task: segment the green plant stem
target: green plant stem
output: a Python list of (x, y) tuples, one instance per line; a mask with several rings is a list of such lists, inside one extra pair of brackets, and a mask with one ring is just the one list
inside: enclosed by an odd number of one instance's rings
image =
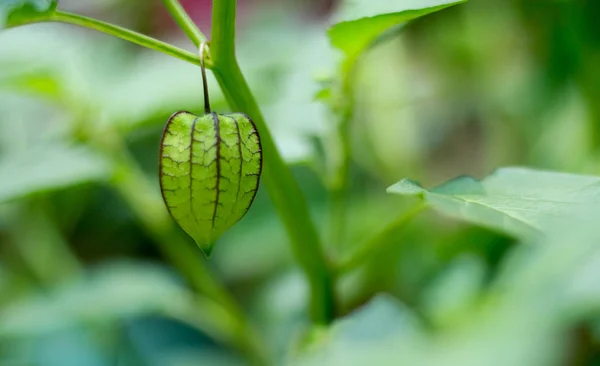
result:
[(412, 208), (405, 212), (395, 220), (391, 222), (380, 232), (360, 246), (338, 264), (337, 268), (337, 274), (342, 275), (349, 272), (364, 263), (365, 263), (369, 256), (371, 256), (379, 251), (379, 250), (390, 242), (390, 237), (400, 229), (405, 227), (407, 223), (411, 221), (417, 214), (424, 210), (428, 206), (425, 204), (420, 202)]
[[(27, 23), (52, 22), (58, 22), (71, 24), (94, 30), (117, 37), (141, 46), (158, 51), (171, 56), (178, 58), (196, 65), (200, 64), (199, 58), (196, 54), (186, 51), (167, 43), (122, 27), (99, 20), (77, 14), (67, 12), (57, 11), (45, 17), (34, 19)], [(206, 68), (211, 68), (210, 60), (207, 60)]]
[(184, 32), (189, 39), (193, 42), (196, 47), (199, 47), (199, 45), (207, 40), (203, 33), (199, 29), (192, 20), (186, 12), (181, 5), (178, 0), (163, 0), (164, 6), (174, 19), (175, 21)]
[(340, 115), (340, 119), (337, 127), (334, 133), (336, 134), (335, 138), (336, 143), (331, 147), (336, 150), (332, 154), (340, 159), (333, 164), (333, 169), (332, 176), (329, 180), (330, 186), (331, 207), (330, 211), (331, 221), (331, 239), (334, 246), (341, 248), (346, 240), (347, 220), (347, 200), (349, 185), (350, 164), (351, 160), (349, 123), (352, 117), (352, 107), (353, 103), (349, 101), (351, 97), (349, 92), (344, 89), (344, 95), (349, 96), (344, 100), (347, 100), (345, 107), (338, 114), (334, 108), (334, 114)]
[(346, 238), (347, 222), (346, 211), (347, 213), (346, 206), (347, 192), (346, 187), (342, 186), (334, 188), (330, 191), (329, 224), (330, 225), (329, 234), (330, 245), (335, 249), (335, 254), (339, 253), (340, 249), (344, 246)]
[(233, 109), (247, 113), (254, 121), (261, 137), (264, 160), (263, 180), (271, 200), (283, 221), (290, 238), (293, 253), (308, 279), (311, 291), (311, 317), (315, 323), (326, 324), (334, 318), (334, 284), (326, 257), (322, 249), (317, 231), (310, 218), (308, 207), (303, 194), (290, 169), (284, 162), (276, 146), (260, 110), (240, 69), (235, 56), (235, 34), (236, 0), (213, 0), (211, 55), (213, 62), (213, 72), (221, 87), (226, 98)]

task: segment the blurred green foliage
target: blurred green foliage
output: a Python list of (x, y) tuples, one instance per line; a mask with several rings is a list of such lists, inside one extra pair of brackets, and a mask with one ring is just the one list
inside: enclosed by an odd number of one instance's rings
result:
[[(389, 29), (387, 25), (370, 35), (360, 22), (332, 27), (329, 34), (344, 53), (331, 46), (327, 31), (330, 22), (373, 16), (377, 22), (410, 20), (399, 11), (415, 1), (342, 1), (328, 22), (298, 16), (302, 1), (254, 2), (240, 8), (238, 59), (281, 151), (301, 185), (332, 262), (349, 257), (364, 245), (372, 249), (357, 268), (338, 274), (338, 319), (329, 327), (312, 327), (307, 315), (308, 287), (293, 258), (285, 231), (263, 189), (246, 217), (220, 240), (210, 261), (204, 261), (192, 242), (173, 225), (160, 198), (158, 183), (158, 142), (165, 120), (176, 110), (202, 111), (200, 70), (196, 66), (101, 35), (63, 25), (39, 24), (0, 31), (0, 365), (80, 366), (85, 365), (243, 365), (267, 358), (273, 364), (314, 365), (597, 365), (600, 361), (600, 239), (594, 224), (598, 217), (600, 120), (600, 28), (596, 20), (600, 3), (593, 0), (473, 0)], [(59, 5), (101, 17), (107, 14), (177, 44), (188, 45), (164, 23), (163, 15), (143, 1), (64, 2)], [(405, 180), (400, 193), (416, 194), (434, 209), (404, 219), (418, 199), (386, 193), (386, 188), (406, 177), (421, 182), (423, 188)], [(227, 113), (228, 107), (214, 79), (209, 80), (213, 110)], [(364, 43), (348, 42), (354, 32), (369, 38)], [(497, 167), (519, 165), (535, 168), (503, 169), (491, 174)], [(221, 291), (212, 281), (222, 282), (233, 295)], [(427, 1), (427, 5), (442, 7), (443, 1)], [(230, 296), (241, 306), (231, 309)], [(547, 173), (539, 168), (572, 173)]]

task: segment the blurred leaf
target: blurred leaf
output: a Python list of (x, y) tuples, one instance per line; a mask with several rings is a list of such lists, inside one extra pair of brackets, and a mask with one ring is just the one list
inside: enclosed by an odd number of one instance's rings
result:
[(25, 197), (32, 194), (66, 188), (76, 185), (108, 178), (111, 173), (111, 166), (103, 157), (86, 147), (76, 146), (47, 145), (34, 147), (26, 151), (3, 156), (0, 162), (0, 174), (3, 178), (0, 182), (0, 203)]
[(466, 0), (455, 1), (451, 0), (412, 0), (398, 1), (378, 0), (374, 1), (358, 0), (345, 0), (333, 17), (335, 23), (329, 30), (329, 36), (333, 46), (343, 51), (349, 60), (354, 60), (368, 45), (376, 40), (381, 34), (395, 26), (457, 4), (465, 2)]
[(439, 138), (445, 135), (448, 128), (446, 121), (436, 118), (431, 118), (431, 112), (440, 113), (448, 112), (438, 100), (432, 98), (436, 91), (432, 87), (432, 75), (417, 68), (412, 65), (413, 49), (406, 37), (400, 37), (396, 40), (381, 44), (361, 56), (361, 62), (354, 67), (352, 79), (355, 85), (361, 85), (353, 90), (354, 106), (354, 117), (350, 126), (352, 153), (353, 157), (361, 167), (384, 182), (392, 182), (399, 176), (405, 175), (407, 171), (418, 174), (421, 169), (426, 169), (430, 166), (424, 160)]
[[(100, 112), (104, 120), (112, 124), (117, 124), (126, 131), (145, 126), (150, 123), (163, 125), (171, 114), (179, 110), (187, 110), (200, 113), (201, 104), (199, 96), (202, 95), (202, 87), (200, 70), (197, 66), (182, 62), (177, 59), (154, 52), (142, 52), (133, 60), (127, 63), (125, 67), (118, 65), (120, 74), (118, 79), (106, 79), (97, 83), (103, 83), (106, 87), (99, 96), (102, 107)], [(225, 103), (224, 98), (213, 76), (209, 73), (208, 78), (211, 103), (215, 109), (223, 108)], [(112, 74), (115, 70), (106, 70)], [(162, 116), (166, 117), (164, 119), (156, 118)]]
[[(163, 125), (168, 117), (178, 109), (201, 113), (201, 102), (198, 96), (202, 94), (200, 68), (154, 51), (139, 51), (120, 41), (105, 37), (91, 38), (80, 32), (73, 32), (54, 24), (41, 24), (35, 27), (25, 27), (6, 34), (0, 34), (0, 89), (40, 96), (62, 104), (68, 113), (82, 113), (94, 117), (93, 128), (100, 130), (107, 125), (115, 125), (125, 134), (144, 127)], [(241, 44), (240, 57), (243, 61), (245, 73), (264, 109), (277, 143), (286, 161), (294, 163), (304, 162), (313, 156), (311, 137), (323, 133), (327, 109), (312, 100), (317, 87), (314, 77), (329, 71), (333, 56), (322, 27), (292, 27), (279, 18), (276, 24), (261, 22), (262, 31), (258, 34), (245, 34), (245, 42)], [(224, 98), (213, 76), (209, 74), (209, 87), (213, 108), (227, 111)], [(273, 46), (273, 51), (258, 54), (254, 51), (257, 44)], [(292, 28), (288, 34), (279, 32), (284, 26)], [(277, 80), (270, 80), (277, 74)], [(290, 37), (298, 41), (290, 42)]]
[[(0, 88), (14, 94), (26, 94), (51, 102), (72, 116), (78, 117), (85, 112), (88, 127), (97, 128), (99, 119), (111, 111), (113, 107), (110, 94), (115, 92), (115, 84), (122, 86), (130, 73), (131, 57), (127, 43), (104, 36), (91, 38), (86, 33), (74, 32), (60, 24), (48, 24), (38, 24), (34, 27), (23, 27), (7, 32), (0, 32)], [(69, 122), (63, 118), (62, 123)]]
[(160, 315), (182, 322), (221, 342), (232, 344), (236, 333), (232, 333), (231, 326), (233, 321), (230, 315), (220, 304), (191, 292), (175, 274), (163, 267), (146, 263), (124, 262), (112, 262), (89, 270), (76, 281), (62, 283), (38, 294), (18, 299), (0, 309), (0, 318), (5, 320), (0, 325), (0, 344), (7, 340), (17, 340), (51, 335), (71, 329), (84, 328), (99, 330), (123, 324), (123, 321), (147, 315)]
[[(127, 362), (123, 361), (122, 365), (167, 366), (212, 365), (240, 365), (239, 355), (235, 354), (228, 349), (217, 347), (203, 334), (201, 334), (194, 329), (168, 318), (153, 316), (144, 316), (133, 319), (127, 319), (124, 330), (132, 349)], [(197, 312), (197, 308), (191, 310)]]
[(291, 258), (285, 232), (274, 213), (249, 215), (222, 237), (213, 260), (219, 271), (221, 278), (228, 282), (246, 281), (263, 277), (290, 262)]
[[(328, 127), (328, 109), (321, 103), (317, 103), (313, 97), (321, 89), (316, 80), (330, 76), (335, 69), (339, 56), (331, 47), (323, 25), (319, 24), (306, 25), (305, 21), (289, 16), (294, 10), (282, 3), (275, 6), (283, 9), (273, 10), (274, 4), (266, 4), (264, 11), (255, 11), (252, 27), (245, 31), (240, 45), (239, 58), (253, 90), (258, 91), (257, 99), (262, 106), (271, 131), (275, 137), (276, 143), (286, 162), (294, 164), (310, 161), (315, 155), (313, 137), (324, 135)], [(255, 53), (256, 47), (260, 47), (265, 52)]]
[[(304, 355), (299, 358), (300, 362), (292, 362), (293, 365), (361, 365), (370, 364), (367, 360), (379, 360), (378, 355), (368, 352), (377, 349), (381, 350), (394, 345), (391, 340), (403, 339), (413, 341), (422, 337), (422, 329), (417, 319), (411, 311), (393, 298), (387, 295), (378, 295), (362, 308), (342, 319), (336, 321), (324, 336), (318, 337), (315, 343), (308, 345)], [(380, 361), (375, 361), (371, 364), (383, 365)]]
[(70, 132), (64, 113), (54, 105), (42, 102), (38, 99), (16, 94), (5, 93), (0, 91), (0, 164), (6, 158), (26, 153), (32, 147), (49, 145), (49, 141), (65, 141)]
[[(82, 266), (71, 250), (69, 244), (61, 231), (56, 225), (53, 213), (62, 211), (49, 210), (49, 206), (45, 199), (32, 199), (31, 202), (14, 205), (20, 208), (10, 219), (8, 223), (12, 229), (7, 242), (18, 255), (22, 265), (36, 282), (42, 284), (50, 286), (58, 282), (74, 278), (81, 273)], [(54, 259), (49, 262), (48, 258)]]
[(151, 358), (151, 362), (147, 365), (158, 366), (185, 366), (208, 365), (216, 365), (239, 366), (248, 365), (234, 355), (232, 353), (209, 348), (201, 349), (192, 348), (188, 346), (187, 348), (173, 350), (166, 352), (165, 351), (157, 357)]
[(102, 346), (94, 336), (95, 334), (84, 329), (69, 329), (58, 333), (35, 338), (29, 347), (25, 347), (19, 360), (25, 364), (44, 366), (77, 366), (81, 365), (92, 366), (108, 366), (112, 364), (111, 355), (102, 348)]
[(44, 17), (54, 12), (58, 4), (58, 0), (2, 0), (0, 7), (0, 29), (5, 27), (10, 27), (28, 23)]
[(265, 106), (265, 114), (269, 122), (277, 144), (285, 160), (290, 163), (302, 163), (315, 158), (315, 154), (312, 137), (325, 137), (331, 125), (332, 117), (325, 104), (315, 101), (314, 95), (319, 92), (320, 88), (317, 78), (331, 74), (337, 59), (330, 47), (320, 27), (307, 28), (302, 34), (302, 38), (295, 42), (295, 48), (289, 52), (293, 56), (288, 60), (286, 66), (288, 71), (283, 74), (280, 81), (277, 97)]
[(391, 335), (405, 334), (412, 337), (418, 337), (421, 332), (421, 327), (418, 320), (411, 311), (395, 299), (388, 295), (382, 294), (376, 296), (365, 306), (359, 309), (334, 325), (331, 330), (332, 339), (336, 343), (350, 345), (354, 343), (359, 343), (370, 342), (377, 343), (386, 339)]
[(452, 262), (438, 275), (430, 286), (424, 291), (423, 302), (421, 307), (428, 317), (434, 322), (436, 326), (444, 326), (464, 317), (471, 316), (470, 312), (477, 299), (482, 286), (485, 280), (486, 269), (484, 263), (479, 257), (473, 256), (463, 256)]
[(298, 330), (306, 328), (309, 324), (307, 304), (310, 296), (308, 285), (300, 270), (291, 270), (284, 272), (280, 272), (275, 276), (270, 277), (259, 291), (256, 291), (255, 309), (256, 317), (260, 321), (263, 338), (268, 345), (272, 353), (282, 357), (289, 352), (290, 345), (298, 336)]
[[(26, 74), (15, 72), (0, 78), (2, 88), (13, 91), (20, 92), (27, 94), (45, 96), (58, 99), (60, 91), (60, 85), (50, 70), (28, 70)], [(16, 62), (3, 65), (8, 70), (18, 70), (23, 65), (18, 65)]]
[(84, 322), (98, 322), (102, 324), (118, 318), (150, 313), (179, 312), (182, 306), (191, 300), (190, 293), (169, 272), (157, 266), (128, 263), (115, 263), (94, 269), (77, 282), (60, 286), (47, 293), (13, 303), (0, 312), (0, 318), (5, 319), (0, 326), (0, 336), (37, 336), (43, 333), (54, 332), (75, 326)]
[[(90, 38), (86, 33), (74, 32), (58, 24), (40, 24), (35, 27), (23, 27), (10, 32), (0, 33), (0, 89), (10, 92), (27, 94), (47, 99), (61, 106), (66, 112), (76, 116), (80, 113), (85, 113), (88, 124), (100, 129), (108, 125), (116, 125), (124, 133), (149, 125), (162, 126), (170, 115), (178, 110), (200, 110), (201, 104), (198, 97), (202, 92), (200, 69), (196, 66), (151, 50), (141, 50), (121, 40), (102, 36)], [(209, 88), (215, 109), (224, 107), (224, 99), (213, 77), (209, 74)]]
[(417, 196), (441, 212), (470, 222), (498, 230), (519, 237), (526, 237), (550, 230), (558, 225), (581, 220), (588, 221), (594, 218), (579, 215), (578, 210), (600, 202), (600, 177), (536, 170), (516, 167), (500, 168), (491, 175), (480, 181), (470, 177), (460, 177), (430, 190), (425, 189), (415, 182), (405, 179), (388, 188), (388, 193)]
[[(502, 275), (474, 305), (469, 314), (447, 328), (430, 330), (432, 334), (421, 332), (409, 313), (380, 300), (373, 301), (363, 309), (333, 324), (325, 340), (296, 360), (295, 365), (395, 365), (399, 364), (437, 366), (450, 365), (473, 366), (483, 365), (490, 366), (543, 366), (569, 364), (570, 349), (565, 341), (575, 325), (600, 313), (600, 266), (599, 235), (595, 223), (581, 222), (574, 225), (558, 225), (551, 236), (541, 237), (540, 245), (520, 246), (504, 267)], [(600, 211), (586, 209), (586, 214), (598, 218)], [(444, 296), (452, 296), (452, 286)], [(438, 291), (444, 290), (436, 286)]]

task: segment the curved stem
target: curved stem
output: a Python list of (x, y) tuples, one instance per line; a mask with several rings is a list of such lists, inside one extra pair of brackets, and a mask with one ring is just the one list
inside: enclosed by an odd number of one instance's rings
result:
[[(32, 20), (32, 23), (41, 22), (59, 22), (71, 24), (91, 29), (114, 36), (147, 48), (155, 50), (174, 57), (178, 58), (196, 65), (200, 65), (199, 57), (192, 53), (181, 49), (165, 42), (156, 39), (133, 31), (125, 28), (102, 21), (77, 14), (67, 12), (57, 11), (46, 17)], [(206, 67), (211, 69), (211, 63), (207, 62)]]
[(164, 6), (174, 19), (175, 21), (184, 32), (189, 39), (193, 42), (196, 47), (199, 47), (201, 43), (205, 42), (208, 40), (195, 24), (189, 16), (181, 5), (178, 0), (163, 0)]
[(211, 112), (210, 102), (209, 97), (208, 86), (205, 67), (205, 54), (206, 42), (203, 41), (200, 46), (199, 50), (199, 54), (201, 67), (201, 71), (203, 84), (204, 106), (205, 110), (205, 114), (210, 114)]
[(211, 52), (213, 64), (213, 72), (222, 89), (232, 109), (247, 113), (254, 121), (261, 137), (264, 159), (263, 180), (271, 200), (283, 221), (289, 235), (293, 252), (308, 280), (311, 291), (311, 318), (317, 323), (328, 323), (333, 319), (335, 312), (333, 278), (325, 255), (320, 244), (320, 239), (316, 229), (310, 218), (308, 207), (302, 191), (290, 170), (283, 160), (277, 148), (255, 99), (240, 69), (235, 56), (235, 34), (236, 0), (213, 0), (213, 10)]
[(391, 222), (380, 232), (355, 250), (345, 258), (341, 260), (337, 267), (337, 274), (344, 274), (349, 272), (365, 262), (369, 256), (373, 255), (381, 248), (389, 243), (390, 236), (399, 229), (403, 227), (419, 213), (427, 207), (425, 203), (418, 203), (417, 205), (405, 212), (395, 220)]

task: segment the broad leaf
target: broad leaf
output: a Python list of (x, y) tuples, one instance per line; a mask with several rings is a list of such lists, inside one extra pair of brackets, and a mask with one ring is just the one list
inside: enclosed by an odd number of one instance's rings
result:
[(355, 59), (367, 46), (373, 42), (383, 33), (398, 25), (426, 15), (466, 1), (467, 0), (407, 0), (403, 1), (375, 0), (345, 0), (339, 8), (333, 18), (335, 23), (329, 30), (329, 36), (333, 45), (344, 52), (349, 61)]
[(0, 162), (0, 203), (24, 197), (32, 194), (60, 189), (80, 184), (107, 178), (111, 172), (110, 165), (106, 160), (89, 149), (82, 147), (71, 147), (50, 145), (34, 148), (19, 154), (4, 155)]
[(600, 177), (553, 172), (514, 167), (500, 169), (491, 175), (480, 181), (467, 177), (460, 177), (430, 190), (422, 188), (418, 183), (405, 179), (388, 188), (388, 193), (418, 196), (434, 208), (446, 214), (477, 224), (498, 230), (516, 236), (529, 236), (546, 232), (559, 225), (592, 219), (581, 213), (588, 206), (600, 204)]
[(58, 0), (2, 0), (0, 3), (0, 29), (7, 27), (11, 27), (32, 22), (39, 19), (42, 19), (55, 11), (58, 4)]

